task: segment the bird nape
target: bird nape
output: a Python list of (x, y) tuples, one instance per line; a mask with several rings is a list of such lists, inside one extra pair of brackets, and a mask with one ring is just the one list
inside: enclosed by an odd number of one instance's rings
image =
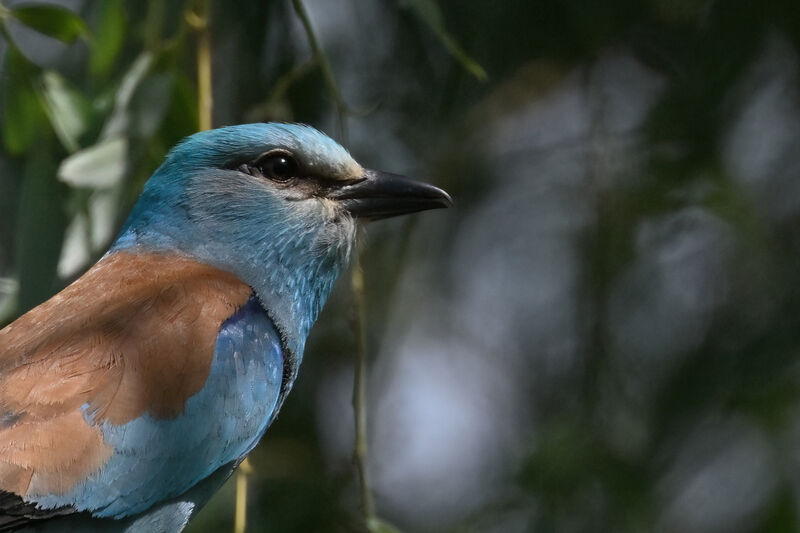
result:
[(296, 378), (307, 335), (354, 246), (357, 221), (382, 218), (452, 205), (449, 195), (434, 186), (362, 168), (345, 149), (320, 132), (306, 125), (267, 123), (234, 126), (197, 133), (176, 146), (146, 184), (132, 212), (107, 254), (70, 286), (0, 331), (0, 532), (16, 529), (151, 532), (179, 532), (251, 450), (276, 416)]

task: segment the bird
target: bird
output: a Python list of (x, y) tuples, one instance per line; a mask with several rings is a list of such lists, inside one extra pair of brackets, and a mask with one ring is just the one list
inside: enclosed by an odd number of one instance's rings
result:
[(453, 205), (449, 194), (435, 186), (396, 175), (363, 168), (340, 144), (311, 126), (291, 123), (240, 124), (193, 134), (174, 147), (147, 182), (111, 247), (88, 271), (56, 295), (0, 330), (0, 531), (180, 532), (254, 447), (276, 417), (298, 375), (308, 334), (356, 244), (359, 223)]

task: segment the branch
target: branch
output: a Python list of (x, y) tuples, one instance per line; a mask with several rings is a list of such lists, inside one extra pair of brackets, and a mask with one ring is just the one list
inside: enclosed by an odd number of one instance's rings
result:
[(367, 380), (365, 317), (364, 277), (357, 252), (351, 275), (351, 285), (353, 297), (353, 311), (351, 324), (356, 340), (356, 347), (354, 377), (353, 400), (355, 423), (355, 439), (354, 460), (357, 470), (360, 484), (362, 513), (367, 529), (371, 530), (371, 526), (376, 520), (374, 505), (368, 469), (368, 444), (366, 400)]
[(198, 32), (197, 55), (198, 117), (199, 131), (207, 130), (212, 128), (213, 103), (211, 61), (211, 42), (209, 16), (209, 0), (200, 0), (196, 6), (197, 11), (190, 9), (185, 12), (185, 17), (190, 26)]

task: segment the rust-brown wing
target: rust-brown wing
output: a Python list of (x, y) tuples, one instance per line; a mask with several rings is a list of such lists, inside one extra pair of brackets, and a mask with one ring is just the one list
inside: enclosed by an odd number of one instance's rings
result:
[(251, 289), (233, 275), (209, 266), (172, 255), (118, 252), (104, 257), (87, 273), (63, 291), (0, 331), (0, 490), (24, 496), (29, 493), (64, 493), (105, 463), (114, 451), (105, 443), (97, 423), (105, 420), (118, 426), (147, 413), (156, 418), (171, 418), (180, 415), (188, 398), (200, 390), (208, 376), (219, 326), (250, 298)]

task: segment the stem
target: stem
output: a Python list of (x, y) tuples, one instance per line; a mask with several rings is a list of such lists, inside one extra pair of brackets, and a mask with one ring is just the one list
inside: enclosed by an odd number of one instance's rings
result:
[(212, 129), (212, 106), (213, 100), (212, 95), (211, 72), (211, 57), (209, 31), (203, 29), (199, 36), (198, 48), (197, 52), (198, 56), (198, 124), (200, 130)]
[(198, 126), (200, 131), (211, 129), (212, 125), (213, 98), (212, 89), (211, 42), (209, 15), (209, 0), (200, 0), (197, 4), (196, 11), (189, 9), (186, 13), (186, 21), (198, 32), (197, 53), (198, 120)]
[(353, 305), (352, 326), (356, 339), (353, 399), (355, 422), (355, 440), (354, 459), (357, 469), (360, 484), (362, 516), (367, 529), (371, 530), (376, 520), (374, 504), (368, 470), (368, 446), (366, 401), (367, 379), (366, 343), (365, 327), (366, 317), (364, 291), (364, 277), (357, 253), (351, 276), (351, 286), (353, 294)]
[(312, 58), (312, 59), (302, 64), (294, 66), (290, 71), (280, 77), (275, 83), (269, 97), (268, 101), (276, 101), (283, 97), (297, 80), (304, 76), (317, 65), (317, 58)]
[[(356, 340), (353, 399), (355, 423), (355, 438), (354, 461), (356, 465), (361, 490), (361, 509), (365, 527), (369, 531), (373, 531), (379, 522), (376, 516), (368, 469), (368, 446), (366, 398), (367, 380), (366, 319), (364, 289), (364, 278), (357, 252), (351, 274), (351, 287), (353, 295), (353, 311), (351, 324)], [(338, 87), (328, 59), (317, 38), (302, 0), (292, 0), (293, 7), (304, 28), (311, 47), (314, 60), (320, 67), (325, 85), (333, 100), (337, 116), (340, 136), (346, 138), (346, 115), (353, 112), (345, 102)]]
[(319, 64), (325, 85), (333, 100), (337, 116), (339, 135), (342, 139), (346, 139), (347, 131), (345, 119), (347, 115), (360, 116), (365, 116), (377, 109), (379, 101), (366, 108), (354, 109), (346, 103), (339, 89), (327, 56), (320, 45), (312, 26), (311, 22), (302, 0), (292, 0), (295, 11), (303, 26), (311, 47), (314, 61)]
[(327, 56), (321, 47), (314, 31), (302, 0), (292, 0), (293, 7), (304, 28), (312, 50), (312, 54), (318, 63), (322, 72), (324, 82), (333, 100), (337, 115), (340, 136), (345, 137), (346, 135), (345, 116), (348, 112), (348, 107), (342, 96), (337, 84)]
[(253, 469), (247, 457), (240, 465), (237, 471), (236, 484), (236, 497), (235, 510), (234, 533), (244, 533), (246, 528), (247, 487), (247, 476), (252, 473)]

